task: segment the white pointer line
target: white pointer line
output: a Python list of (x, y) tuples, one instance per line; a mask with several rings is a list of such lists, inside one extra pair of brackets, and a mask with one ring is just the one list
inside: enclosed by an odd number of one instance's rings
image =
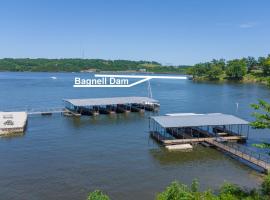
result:
[(95, 74), (95, 77), (111, 77), (126, 78), (142, 78), (157, 79), (187, 79), (187, 77), (183, 76), (146, 76), (138, 75), (140, 76), (134, 75), (107, 75), (99, 74)]
[(124, 88), (131, 87), (131, 85), (75, 85), (77, 84), (73, 85), (73, 87), (80, 88)]
[(188, 78), (184, 76), (149, 76), (125, 75), (109, 75), (99, 74), (95, 74), (95, 77), (99, 77), (122, 78), (142, 78), (142, 80), (140, 80), (128, 85), (77, 85), (73, 85), (73, 87), (84, 88), (99, 88), (97, 87), (104, 88), (126, 88), (134, 86), (149, 80), (154, 79), (179, 79), (183, 80)]

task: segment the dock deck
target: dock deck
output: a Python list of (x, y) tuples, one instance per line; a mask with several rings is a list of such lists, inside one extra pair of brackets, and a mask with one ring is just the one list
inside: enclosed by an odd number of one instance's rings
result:
[(242, 136), (238, 136), (216, 137), (199, 138), (179, 139), (167, 139), (161, 135), (157, 136), (152, 136), (152, 137), (165, 146), (170, 146), (184, 144), (205, 143), (209, 144), (211, 146), (228, 153), (238, 158), (242, 159), (262, 168), (266, 173), (270, 171), (270, 159), (264, 158), (262, 155), (255, 152), (241, 150), (240, 148), (236, 148), (236, 146), (231, 146), (224, 143), (222, 142), (237, 142), (242, 140), (246, 138)]
[[(218, 138), (209, 137), (205, 137), (207, 138), (196, 138), (180, 139), (164, 140), (160, 140), (160, 142), (164, 145), (174, 145), (188, 143), (195, 143), (208, 142), (216, 139)], [(234, 141), (236, 142), (245, 139), (245, 137), (237, 136), (230, 136), (226, 137), (218, 137), (219, 140), (228, 141), (226, 142)]]
[(255, 152), (248, 151), (246, 150), (244, 151), (239, 148), (237, 148), (233, 146), (227, 145), (222, 142), (236, 142), (241, 141), (246, 139), (245, 137), (241, 136), (237, 136), (215, 137), (198, 138), (178, 139), (167, 139), (161, 135), (157, 136), (153, 136), (154, 134), (153, 135), (152, 133), (152, 137), (165, 146), (170, 146), (184, 144), (205, 143), (209, 144), (211, 146), (228, 153), (238, 158), (242, 159), (262, 168), (266, 173), (270, 172), (270, 159), (264, 158), (262, 155)]
[(270, 172), (270, 160), (266, 158), (263, 158), (262, 155), (255, 152), (250, 152), (252, 151), (247, 152), (241, 150), (224, 144), (211, 139), (212, 140), (207, 140), (206, 142), (212, 145), (217, 148), (233, 155), (246, 161), (262, 168), (266, 173)]

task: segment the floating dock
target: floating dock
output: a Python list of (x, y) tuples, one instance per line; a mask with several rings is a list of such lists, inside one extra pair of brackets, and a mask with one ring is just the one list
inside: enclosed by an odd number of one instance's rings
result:
[(119, 113), (140, 112), (144, 112), (145, 110), (154, 112), (159, 110), (160, 105), (158, 101), (154, 99), (146, 97), (113, 97), (111, 98), (99, 98), (77, 99), (64, 99), (65, 107), (68, 111), (78, 114), (85, 115), (94, 116), (100, 114), (112, 114)]
[(190, 113), (179, 113), (175, 114), (169, 114), (165, 116), (156, 116), (149, 118), (149, 128), (151, 137), (166, 147), (169, 146), (171, 150), (178, 148), (178, 145), (188, 144), (192, 145), (196, 143), (206, 144), (228, 153), (234, 157), (244, 160), (261, 168), (266, 172), (270, 172), (270, 157), (250, 151), (243, 147), (239, 149), (239, 145), (233, 145), (237, 143), (245, 143), (249, 135), (249, 122), (235, 116), (221, 113), (200, 114)]
[(57, 109), (52, 108), (50, 109), (36, 110), (32, 110), (27, 112), (28, 115), (41, 115), (46, 116), (54, 114), (63, 114), (70, 111), (67, 110), (62, 108), (61, 109), (55, 108)]
[(176, 145), (168, 145), (165, 147), (169, 150), (189, 150), (193, 149), (192, 145), (188, 144), (180, 144)]
[(25, 112), (0, 112), (0, 136), (5, 136), (14, 134), (18, 134), (23, 133), (26, 127), (27, 121), (27, 113)]

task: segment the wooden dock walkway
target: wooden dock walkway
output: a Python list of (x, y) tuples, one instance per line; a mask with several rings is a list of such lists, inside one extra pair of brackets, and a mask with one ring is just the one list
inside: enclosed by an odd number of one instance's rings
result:
[(241, 150), (231, 146), (218, 142), (213, 139), (207, 139), (206, 142), (218, 148), (235, 156), (251, 163), (262, 168), (266, 173), (270, 172), (270, 159), (264, 158), (263, 159), (262, 155), (255, 152)]
[(67, 112), (67, 111), (63, 109), (64, 110), (60, 110), (46, 111), (37, 111), (27, 112), (28, 115), (47, 115), (52, 114), (63, 113)]
[[(210, 137), (206, 137), (204, 138), (196, 138), (184, 139), (180, 139), (164, 140), (160, 140), (161, 143), (165, 145), (171, 145), (180, 144), (189, 143), (193, 143), (208, 142), (209, 140), (213, 140), (216, 138)], [(218, 136), (219, 140), (226, 141), (236, 141), (243, 140), (246, 138), (242, 136), (229, 136), (227, 137), (219, 137)]]
[(27, 115), (42, 115), (47, 116), (45, 115), (60, 114), (64, 114), (66, 116), (73, 116), (77, 117), (82, 115), (79, 113), (74, 112), (70, 110), (63, 108), (51, 108), (49, 109), (45, 109), (35, 110), (31, 110), (27, 112)]
[(50, 108), (40, 107), (42, 108), (38, 108), (26, 109), (27, 116), (28, 115), (49, 115), (56, 114), (60, 113), (59, 114), (67, 112), (67, 110), (66, 110), (62, 107), (48, 107)]
[(257, 153), (259, 152), (254, 152), (235, 143), (234, 142), (246, 140), (246, 137), (242, 136), (235, 136), (213, 137), (198, 138), (178, 139), (168, 139), (162, 135), (161, 134), (157, 135), (155, 133), (151, 133), (153, 138), (155, 139), (162, 144), (166, 146), (169, 146), (183, 144), (205, 143), (206, 143), (218, 149), (228, 153), (236, 157), (246, 161), (259, 167), (263, 169), (266, 173), (270, 172), (270, 157), (269, 157), (265, 155)]

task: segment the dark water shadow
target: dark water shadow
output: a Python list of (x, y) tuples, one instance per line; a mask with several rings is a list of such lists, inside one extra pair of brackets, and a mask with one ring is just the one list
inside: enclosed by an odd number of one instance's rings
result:
[(125, 113), (121, 114), (112, 114), (108, 115), (88, 116), (74, 117), (70, 117), (66, 120), (69, 122), (75, 127), (83, 127), (91, 125), (108, 125), (120, 123), (134, 123), (134, 121), (139, 121), (147, 119), (146, 115), (145, 114), (137, 113)]

